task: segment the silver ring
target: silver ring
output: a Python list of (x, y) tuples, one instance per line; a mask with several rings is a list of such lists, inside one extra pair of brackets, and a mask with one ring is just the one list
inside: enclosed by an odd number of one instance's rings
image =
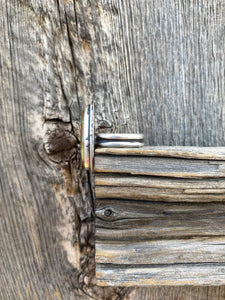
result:
[(89, 155), (89, 170), (92, 172), (94, 168), (94, 159), (95, 143), (95, 139), (94, 122), (94, 107), (95, 106), (91, 105), (89, 107), (89, 148), (90, 146)]
[(83, 111), (82, 119), (81, 134), (81, 156), (83, 167), (87, 170), (93, 171), (94, 148), (95, 144), (94, 133), (94, 109), (93, 105), (88, 105)]
[(104, 133), (98, 134), (95, 141), (94, 122), (94, 105), (88, 105), (83, 111), (82, 119), (81, 134), (81, 155), (83, 167), (87, 170), (93, 172), (94, 168), (94, 160), (95, 144), (96, 142), (96, 146), (111, 148), (138, 148), (143, 146), (142, 142), (144, 137), (142, 134), (128, 134), (124, 133), (120, 134), (114, 134)]
[(101, 147), (110, 148), (138, 148), (143, 146), (143, 143), (137, 142), (135, 141), (131, 142), (133, 141), (128, 142), (124, 141), (100, 141), (102, 140), (98, 141), (97, 145)]
[(102, 134), (98, 134), (98, 138), (100, 139), (107, 140), (127, 140), (125, 141), (130, 140), (143, 140), (144, 136), (143, 134), (128, 134), (124, 133), (120, 134), (100, 133)]
[(89, 121), (89, 117), (88, 110), (87, 108), (83, 110), (82, 118), (81, 131), (81, 157), (83, 166), (85, 169), (89, 169), (89, 125), (88, 127)]

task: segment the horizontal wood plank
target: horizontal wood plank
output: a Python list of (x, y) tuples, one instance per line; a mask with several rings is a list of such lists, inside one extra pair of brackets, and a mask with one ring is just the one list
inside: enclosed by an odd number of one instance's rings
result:
[[(213, 285), (225, 283), (225, 161), (225, 148), (169, 147), (149, 147), (141, 149), (97, 149), (95, 159), (96, 232), (96, 273), (98, 285), (103, 285), (111, 284), (128, 286), (137, 285), (141, 286), (154, 285), (178, 285), (207, 284), (213, 280)], [(224, 264), (224, 268), (219, 267)]]
[(207, 189), (225, 189), (225, 179), (223, 178), (208, 179), (208, 178), (204, 179), (176, 178), (166, 178), (147, 176), (135, 175), (137, 176), (131, 175), (121, 174), (95, 173), (95, 186), (103, 186), (130, 187), (141, 187), (173, 189), (177, 188), (180, 189), (200, 189), (198, 190)]
[(225, 280), (225, 264), (218, 263), (220, 264), (186, 264), (153, 266), (149, 265), (141, 266), (126, 266), (106, 264), (97, 264), (96, 272), (97, 280), (97, 284), (101, 286), (111, 285), (120, 286), (145, 286), (152, 285), (150, 286), (165, 285), (213, 285), (220, 285), (224, 284)]
[(96, 201), (96, 244), (101, 240), (122, 241), (128, 240), (131, 241), (136, 241), (152, 239), (172, 238), (177, 239), (198, 236), (225, 236), (225, 203), (175, 203), (139, 201), (105, 199)]
[(148, 201), (146, 200), (153, 201), (184, 202), (212, 202), (225, 201), (225, 189), (176, 189), (148, 188), (138, 187), (132, 186), (134, 187), (108, 186), (96, 186), (95, 191), (96, 197), (99, 199), (103, 198), (124, 199), (139, 200)]
[(130, 264), (134, 265), (157, 264), (166, 264), (189, 263), (203, 263), (208, 262), (212, 263), (225, 262), (225, 237), (216, 237), (210, 238), (206, 237), (204, 238), (198, 238), (174, 240), (163, 240), (129, 241), (116, 242), (114, 241), (99, 241), (96, 246), (96, 262), (103, 264), (105, 263), (110, 264)]
[(124, 173), (140, 175), (159, 176), (165, 177), (186, 178), (216, 178), (225, 177), (225, 161), (212, 161), (196, 159), (171, 158), (161, 157), (134, 156), (98, 155), (95, 158), (95, 172), (104, 173)]
[(143, 156), (167, 157), (173, 157), (193, 159), (219, 160), (225, 160), (225, 147), (204, 147), (182, 146), (156, 146), (152, 147), (146, 146), (148, 147), (134, 148), (97, 148), (95, 151), (96, 155), (102, 154), (115, 155), (120, 155)]

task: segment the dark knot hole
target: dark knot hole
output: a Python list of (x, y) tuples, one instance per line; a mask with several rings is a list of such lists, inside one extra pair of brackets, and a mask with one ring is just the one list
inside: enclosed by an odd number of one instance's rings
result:
[(113, 214), (113, 210), (111, 208), (107, 208), (104, 213), (105, 216), (107, 217), (111, 217)]

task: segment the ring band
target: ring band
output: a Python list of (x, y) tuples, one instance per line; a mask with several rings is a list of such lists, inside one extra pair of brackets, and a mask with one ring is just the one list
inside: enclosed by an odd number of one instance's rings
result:
[(135, 142), (130, 141), (132, 142), (120, 141), (98, 141), (97, 146), (108, 148), (138, 148), (143, 146), (143, 143), (138, 142), (134, 141)]
[(123, 133), (119, 134), (115, 133), (117, 134), (111, 133), (113, 134), (109, 133), (101, 133), (96, 136), (100, 139), (107, 140), (127, 140), (125, 141), (130, 140), (143, 140), (144, 136), (143, 134), (131, 134)]
[(138, 148), (143, 146), (142, 142), (144, 138), (143, 134), (133, 134), (123, 133), (119, 134), (109, 133), (103, 133), (97, 134), (95, 140), (94, 123), (94, 105), (88, 105), (83, 112), (82, 120), (81, 139), (81, 155), (83, 167), (87, 170), (93, 172), (94, 166), (94, 159), (95, 145), (100, 147), (113, 148)]

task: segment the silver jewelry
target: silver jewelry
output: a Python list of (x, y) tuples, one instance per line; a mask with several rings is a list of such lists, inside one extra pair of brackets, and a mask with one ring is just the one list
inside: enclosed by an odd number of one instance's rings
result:
[(143, 134), (132, 134), (122, 133), (118, 134), (110, 133), (100, 133), (95, 136), (94, 127), (94, 105), (88, 105), (83, 111), (81, 131), (81, 155), (83, 166), (86, 170), (93, 171), (93, 167), (94, 153), (95, 147), (120, 148), (137, 148), (143, 146), (143, 138), (144, 138)]

